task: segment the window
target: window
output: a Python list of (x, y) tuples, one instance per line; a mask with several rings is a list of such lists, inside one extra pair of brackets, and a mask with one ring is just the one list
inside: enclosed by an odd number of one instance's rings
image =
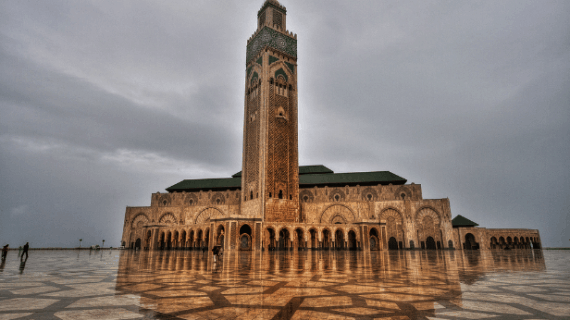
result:
[(282, 190), (279, 190), (278, 198), (281, 199), (283, 199), (283, 194)]

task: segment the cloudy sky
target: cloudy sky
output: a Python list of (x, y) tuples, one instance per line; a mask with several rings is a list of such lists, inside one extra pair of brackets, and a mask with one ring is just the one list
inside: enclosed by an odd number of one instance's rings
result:
[[(450, 198), (453, 216), (461, 214), (485, 227), (539, 228), (545, 246), (570, 246), (570, 1), (330, 1), (282, 0), (288, 11), (287, 28), (298, 34), (299, 112), (300, 164), (325, 164), (336, 172), (388, 170), (422, 186), (424, 198)], [(119, 246), (126, 206), (149, 206), (151, 195), (187, 178), (227, 177), (241, 169), (242, 135), (246, 41), (256, 29), (256, 14), (263, 1), (20, 1), (0, 1), (0, 243), (17, 246), (29, 241), (32, 247), (63, 246), (101, 244)]]

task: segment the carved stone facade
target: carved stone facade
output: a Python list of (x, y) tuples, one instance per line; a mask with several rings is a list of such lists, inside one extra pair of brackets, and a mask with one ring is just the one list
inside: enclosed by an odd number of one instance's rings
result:
[(423, 199), (420, 184), (407, 184), (405, 179), (386, 171), (336, 174), (324, 166), (298, 166), (297, 36), (286, 30), (286, 9), (275, 0), (266, 0), (258, 14), (258, 29), (248, 41), (246, 56), (242, 171), (227, 179), (185, 180), (167, 189), (167, 193), (152, 193), (150, 207), (127, 207), (122, 240), (124, 246), (152, 249), (182, 248), (186, 249), (211, 248), (215, 245), (223, 246), (226, 250), (297, 249), (353, 249), (366, 250), (409, 249), (484, 249), (536, 247), (540, 245), (538, 230), (503, 229), (488, 229), (453, 225), (449, 199)]

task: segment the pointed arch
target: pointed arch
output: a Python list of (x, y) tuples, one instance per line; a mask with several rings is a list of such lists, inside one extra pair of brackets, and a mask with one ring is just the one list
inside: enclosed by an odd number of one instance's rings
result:
[(421, 206), (416, 212), (414, 220), (417, 222), (420, 221), (427, 215), (431, 216), (434, 220), (434, 223), (439, 224), (441, 221), (440, 215), (438, 211), (434, 208), (430, 206)]
[(141, 212), (137, 214), (132, 221), (131, 226), (131, 228), (136, 228), (141, 222), (144, 224), (148, 223), (150, 220), (147, 215)]
[(208, 223), (212, 217), (215, 218), (222, 217), (226, 215), (220, 210), (216, 208), (212, 207), (208, 207), (200, 212), (196, 217), (195, 222), (195, 224)]
[(354, 213), (348, 206), (340, 204), (334, 204), (327, 207), (321, 214), (319, 219), (320, 223), (332, 223), (332, 221), (335, 217), (340, 216), (348, 223), (352, 223), (354, 220), (356, 215)]
[(175, 216), (172, 212), (165, 212), (159, 219), (159, 223), (176, 224), (177, 222), (177, 220)]

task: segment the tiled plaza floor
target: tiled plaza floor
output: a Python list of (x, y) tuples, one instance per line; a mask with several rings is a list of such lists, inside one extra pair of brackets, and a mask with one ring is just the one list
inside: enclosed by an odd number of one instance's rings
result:
[(214, 263), (211, 256), (197, 251), (136, 252), (115, 250), (94, 252), (82, 251), (31, 251), (29, 258), (23, 266), (13, 250), (8, 255), (8, 260), (0, 266), (0, 320), (15, 319), (305, 319), (570, 319), (570, 251), (530, 251), (473, 252), (451, 251), (425, 252), (418, 251), (394, 252), (276, 252), (254, 253), (250, 252), (226, 253), (222, 260)]

